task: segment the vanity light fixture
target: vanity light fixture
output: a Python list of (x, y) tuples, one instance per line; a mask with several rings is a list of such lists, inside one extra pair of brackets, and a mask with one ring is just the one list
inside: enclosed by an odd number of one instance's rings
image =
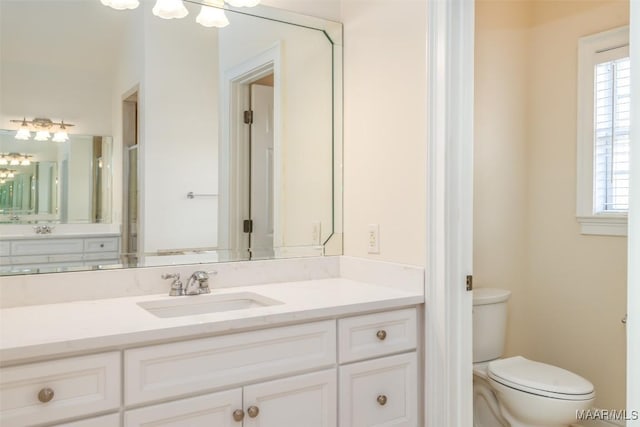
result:
[[(232, 6), (237, 8), (244, 7), (253, 7), (259, 4), (261, 0), (202, 0), (202, 5), (200, 13), (196, 18), (196, 22), (206, 27), (214, 27), (221, 28), (226, 27), (229, 23), (224, 11), (224, 6), (225, 2)], [(189, 13), (182, 0), (157, 0), (151, 12), (157, 16), (164, 19), (180, 19), (186, 17)], [(136, 8), (139, 4), (139, 0), (100, 0), (102, 4), (119, 10)]]
[(20, 126), (16, 134), (15, 138), (21, 140), (28, 140), (31, 136), (31, 129), (35, 130), (36, 134), (33, 140), (40, 141), (48, 141), (51, 137), (50, 131), (54, 127), (58, 126), (58, 130), (54, 133), (53, 142), (63, 142), (69, 139), (66, 128), (74, 126), (73, 124), (64, 123), (64, 121), (59, 122), (54, 122), (47, 118), (35, 118), (28, 122), (25, 117), (23, 120), (9, 120), (14, 123), (20, 123)]

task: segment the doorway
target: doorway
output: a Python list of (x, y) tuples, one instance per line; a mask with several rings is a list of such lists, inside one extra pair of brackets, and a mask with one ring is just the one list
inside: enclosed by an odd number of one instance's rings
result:
[(247, 259), (274, 258), (282, 244), (279, 210), (281, 194), (278, 184), (281, 174), (282, 155), (280, 133), (280, 45), (276, 46), (224, 72), (222, 88), (221, 124), (222, 134), (220, 149), (219, 245), (222, 255), (234, 260)]
[(137, 265), (139, 246), (138, 236), (139, 224), (139, 150), (138, 115), (138, 92), (136, 91), (124, 99), (122, 103), (123, 155), (123, 198), (122, 202), (123, 210), (122, 233), (121, 239), (122, 244), (123, 264), (133, 266)]

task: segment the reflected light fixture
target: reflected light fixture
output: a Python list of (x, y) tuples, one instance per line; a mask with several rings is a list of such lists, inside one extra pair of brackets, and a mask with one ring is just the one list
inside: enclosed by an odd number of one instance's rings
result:
[(23, 119), (18, 130), (16, 134), (15, 139), (22, 140), (27, 140), (31, 138), (31, 134), (26, 118), (23, 118)]
[(2, 168), (4, 169), (0, 169), (0, 178), (7, 178), (11, 179), (15, 177), (15, 173), (18, 171), (11, 169), (6, 169)]
[[(261, 0), (202, 0), (202, 5), (200, 13), (196, 18), (196, 22), (206, 27), (213, 27), (222, 28), (228, 26), (229, 22), (224, 12), (224, 7), (225, 3), (236, 8), (257, 6)], [(178, 19), (186, 17), (189, 12), (186, 7), (183, 0), (157, 0), (151, 12), (157, 16), (164, 19)], [(100, 0), (102, 4), (119, 10), (136, 8), (139, 4), (139, 0)]]
[(224, 4), (224, 0), (204, 0), (199, 14), (196, 19), (196, 22), (206, 27), (214, 27), (221, 28), (225, 27), (230, 23), (226, 16), (223, 8)]
[(188, 11), (185, 6), (183, 0), (157, 0), (155, 5), (152, 10), (152, 13), (157, 16), (164, 19), (180, 19), (185, 17), (188, 15)]
[(30, 166), (33, 156), (28, 154), (14, 153), (0, 153), (0, 165), (5, 166), (3, 165), (16, 166)]
[(135, 9), (140, 5), (139, 0), (101, 0), (101, 3), (106, 6), (108, 6), (114, 9), (118, 10)]
[(31, 136), (31, 130), (35, 130), (36, 134), (33, 140), (40, 141), (46, 141), (50, 139), (51, 135), (50, 130), (57, 125), (58, 129), (54, 134), (53, 141), (56, 142), (63, 142), (68, 140), (67, 127), (75, 126), (72, 124), (64, 123), (64, 121), (59, 122), (54, 122), (47, 118), (35, 118), (28, 122), (25, 117), (23, 120), (9, 120), (14, 123), (20, 123), (20, 126), (16, 133), (15, 138), (19, 140), (28, 140)]

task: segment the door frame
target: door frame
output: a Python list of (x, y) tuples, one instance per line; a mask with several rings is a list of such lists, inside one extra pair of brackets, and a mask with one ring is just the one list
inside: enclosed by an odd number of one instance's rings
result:
[(219, 213), (218, 234), (219, 248), (230, 251), (234, 257), (248, 249), (248, 240), (242, 230), (241, 218), (249, 214), (248, 195), (249, 184), (247, 175), (243, 169), (243, 165), (247, 164), (250, 154), (248, 150), (250, 132), (243, 120), (243, 112), (250, 109), (250, 84), (269, 74), (274, 73), (274, 190), (274, 248), (282, 246), (282, 228), (279, 222), (282, 192), (278, 184), (282, 182), (282, 147), (281, 134), (282, 130), (281, 117), (282, 93), (281, 74), (281, 44), (277, 44), (250, 59), (225, 71), (221, 84), (221, 134), (219, 152)]
[(427, 110), (428, 130), (427, 155), (427, 251), (425, 281), (425, 402), (425, 423), (427, 427), (472, 426), (472, 293), (466, 290), (466, 277), (472, 274), (473, 176), (473, 132), (474, 40), (475, 0), (433, 0), (427, 2)]
[[(628, 217), (628, 247), (627, 322), (627, 411), (640, 411), (640, 349), (640, 264), (638, 260), (640, 256), (640, 55), (631, 55), (631, 80), (632, 84), (631, 109), (632, 114), (631, 125), (631, 146), (635, 148), (631, 150), (630, 166), (631, 176), (631, 190), (630, 205)], [(630, 52), (640, 52), (636, 46), (640, 46), (640, 1), (632, 0), (630, 4), (630, 24), (629, 28), (630, 40)], [(628, 427), (640, 427), (640, 419), (626, 421)]]

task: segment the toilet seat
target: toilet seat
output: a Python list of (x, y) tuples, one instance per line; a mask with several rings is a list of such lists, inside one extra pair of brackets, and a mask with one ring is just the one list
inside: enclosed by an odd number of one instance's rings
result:
[(489, 362), (488, 371), (489, 378), (510, 388), (528, 393), (560, 400), (589, 400), (595, 397), (594, 387), (589, 381), (571, 372), (555, 366), (529, 360), (520, 356), (497, 360)]

